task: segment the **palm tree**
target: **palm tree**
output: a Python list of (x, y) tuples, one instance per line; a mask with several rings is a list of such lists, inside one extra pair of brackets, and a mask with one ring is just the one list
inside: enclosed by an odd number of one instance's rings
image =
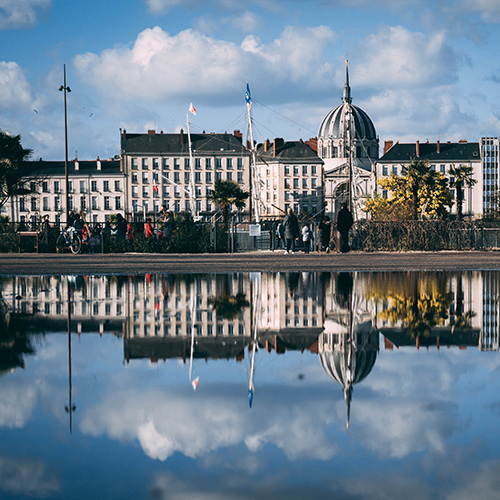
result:
[(412, 201), (412, 216), (413, 220), (418, 220), (418, 216), (419, 196), (418, 197), (419, 190), (424, 184), (433, 182), (434, 178), (428, 160), (419, 160), (411, 159), (406, 169), (406, 175), (410, 182)]
[(208, 197), (208, 200), (220, 208), (222, 216), (223, 222), (228, 222), (228, 216), (232, 203), (239, 209), (245, 208), (246, 200), (249, 196), (249, 193), (242, 190), (237, 182), (226, 180), (219, 180), (215, 182), (214, 189)]
[(3, 206), (10, 197), (18, 192), (20, 182), (23, 174), (22, 167), (23, 162), (29, 159), (33, 150), (23, 148), (21, 144), (21, 135), (12, 136), (7, 132), (0, 130), (0, 207)]
[(450, 168), (450, 175), (454, 177), (453, 182), (449, 182), (451, 186), (456, 188), (457, 214), (458, 220), (462, 220), (462, 213), (464, 197), (463, 196), (463, 187), (472, 187), (478, 182), (472, 178), (473, 170), (472, 166), (462, 165), (457, 167), (453, 164)]

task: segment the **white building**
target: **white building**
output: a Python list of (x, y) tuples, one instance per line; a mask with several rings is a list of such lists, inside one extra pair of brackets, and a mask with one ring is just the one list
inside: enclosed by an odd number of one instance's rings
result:
[(277, 138), (271, 143), (267, 140), (258, 147), (256, 164), (260, 185), (261, 217), (283, 217), (289, 208), (293, 209), (295, 213), (302, 213), (313, 215), (320, 213), (323, 208), (323, 162), (308, 144), (301, 141), (285, 141)]
[[(76, 159), (68, 162), (68, 193), (69, 211), (83, 212), (88, 222), (105, 222), (111, 213), (123, 212), (125, 200), (124, 192), (125, 180), (118, 160), (106, 160), (80, 161)], [(51, 222), (66, 222), (66, 200), (65, 161), (25, 161), (23, 168), (25, 173), (23, 177), (24, 181), (20, 187), (20, 192), (11, 198), (0, 210), (0, 215), (7, 215), (11, 221), (19, 222), (41, 221), (46, 214)]]
[(196, 212), (201, 215), (211, 215), (216, 209), (207, 199), (213, 189), (215, 181), (220, 180), (236, 181), (244, 191), (248, 192), (250, 188), (250, 158), (248, 150), (242, 142), (242, 135), (236, 130), (233, 134), (199, 133), (187, 135), (183, 130), (175, 134), (156, 133), (153, 129), (147, 133), (131, 134), (124, 130), (121, 136), (121, 162), (126, 181), (126, 213), (139, 221), (147, 214), (153, 217), (159, 212), (161, 205), (174, 212), (191, 212), (190, 199), (191, 177), (194, 172), (194, 197), (196, 201)]

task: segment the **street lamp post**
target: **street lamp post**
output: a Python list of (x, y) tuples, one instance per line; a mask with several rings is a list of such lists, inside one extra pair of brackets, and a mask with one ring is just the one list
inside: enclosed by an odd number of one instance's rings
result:
[(64, 84), (60, 86), (59, 91), (64, 91), (64, 120), (65, 142), (65, 195), (66, 217), (66, 223), (69, 224), (69, 189), (68, 166), (68, 146), (67, 123), (67, 100), (66, 96), (67, 92), (71, 92), (71, 89), (66, 84), (66, 67), (64, 63)]

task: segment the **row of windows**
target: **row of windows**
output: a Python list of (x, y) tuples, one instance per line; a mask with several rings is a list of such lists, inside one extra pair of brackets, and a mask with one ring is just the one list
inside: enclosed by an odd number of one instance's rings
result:
[[(313, 165), (309, 166), (306, 165), (302, 166), (301, 171), (299, 166), (293, 166), (293, 175), (300, 175), (300, 170), (302, 173), (302, 175), (316, 175), (318, 174), (318, 170), (316, 165)], [(285, 166), (284, 169), (284, 175), (290, 175), (291, 170), (290, 166)], [(270, 177), (271, 173), (271, 169), (267, 168), (269, 169), (266, 169), (266, 176)], [(309, 171), (310, 168), (310, 173)]]
[[(301, 188), (303, 189), (307, 189), (308, 187), (308, 179), (306, 178), (302, 178)], [(285, 190), (286, 189), (291, 189), (291, 186), (290, 179), (285, 178), (284, 183)], [(299, 189), (299, 179), (294, 177), (293, 182), (293, 189)], [(314, 178), (309, 180), (311, 180), (311, 186), (309, 186), (313, 189), (317, 189), (317, 179)], [(269, 183), (267, 181), (267, 187), (269, 187)]]
[[(201, 324), (196, 324), (196, 334), (199, 336), (211, 336), (218, 335), (220, 336), (224, 335), (224, 324), (217, 324), (215, 330), (213, 324), (206, 325), (206, 331)], [(151, 325), (145, 324), (141, 330), (141, 326), (136, 324), (133, 329), (134, 335), (136, 337), (142, 336), (147, 337), (152, 335), (157, 336), (161, 336), (161, 325), (159, 324), (154, 325), (154, 330), (151, 329)], [(170, 336), (173, 334), (177, 336), (186, 335), (190, 335), (191, 329), (191, 325), (187, 322), (185, 325), (177, 324), (173, 332), (170, 324), (165, 324), (163, 336)], [(243, 336), (245, 333), (244, 324), (239, 324), (236, 332), (233, 324), (228, 324), (227, 335), (231, 336), (236, 335)]]
[[(438, 171), (444, 174), (446, 173), (446, 165), (442, 164), (438, 166), (434, 164), (431, 165), (431, 170), (434, 171)], [(400, 172), (404, 174), (406, 170), (407, 169), (403, 166), (399, 167), (393, 164), (391, 172), (395, 175), (398, 175), (399, 171)], [(382, 169), (382, 175), (384, 176), (388, 176), (389, 168), (389, 166), (383, 164)], [(452, 165), (450, 165), (448, 171), (450, 171), (452, 167)]]
[[(204, 160), (204, 165), (206, 170), (211, 170), (214, 164), (216, 169), (221, 169), (225, 159), (225, 168), (229, 170), (233, 169), (233, 158), (203, 158), (194, 158), (194, 169), (202, 169), (202, 160)], [(160, 168), (160, 158), (131, 158), (131, 166), (132, 170), (137, 170), (139, 167), (139, 159), (142, 170), (149, 170), (151, 164), (154, 171)], [(171, 162), (174, 170), (180, 170), (181, 166), (181, 158), (162, 158), (161, 160), (162, 170), (169, 170)], [(236, 165), (238, 170), (243, 170), (243, 158), (236, 158)], [(184, 169), (188, 171), (191, 167), (189, 158), (184, 158)]]
[[(106, 180), (101, 181), (93, 180), (90, 181), (90, 187), (88, 180), (82, 180), (78, 181), (68, 181), (68, 192), (74, 192), (74, 188), (76, 184), (79, 186), (79, 193), (87, 193), (90, 189), (90, 192), (110, 192), (111, 190), (111, 186), (113, 186), (115, 192), (122, 192), (121, 180), (116, 180), (112, 181)], [(64, 185), (64, 181), (53, 181), (53, 193), (60, 193)], [(49, 181), (42, 181), (42, 193), (50, 193), (50, 185)], [(36, 183), (31, 181), (30, 186), (31, 191), (37, 191)]]
[[(212, 172), (205, 172), (205, 183), (209, 184), (213, 182)], [(142, 184), (149, 184), (149, 172), (142, 172)], [(181, 183), (181, 176), (179, 172), (174, 172), (173, 182), (177, 184)], [(202, 172), (195, 172), (195, 177), (194, 179), (195, 183), (202, 183)], [(139, 182), (139, 177), (137, 172), (132, 172), (131, 179), (134, 184)], [(190, 172), (184, 172), (183, 180), (186, 185), (190, 182)], [(236, 179), (238, 183), (243, 183), (243, 173), (238, 171)], [(152, 178), (154, 183), (160, 183), (160, 177), (157, 173), (153, 173)], [(222, 172), (215, 172), (215, 181), (222, 180)], [(168, 172), (162, 176), (166, 183), (169, 183), (170, 176)], [(228, 171), (226, 175), (226, 180), (233, 180), (233, 173)]]
[[(48, 211), (60, 211), (63, 209), (62, 205), (62, 201), (60, 197), (57, 196), (52, 199), (52, 204), (50, 203), (51, 199), (47, 197), (43, 197), (40, 206), (38, 198), (32, 196), (28, 201), (23, 197), (19, 198), (19, 212), (25, 212), (29, 211), (34, 212), (39, 210)], [(119, 210), (123, 209), (122, 198), (119, 196), (113, 197), (105, 196), (103, 199), (103, 204), (102, 209), (107, 210)], [(68, 197), (69, 210), (74, 210), (76, 209), (85, 211), (89, 209), (87, 197), (83, 196), (79, 199), (80, 205), (76, 208), (73, 196)], [(98, 202), (98, 197), (92, 196), (90, 202), (90, 206), (92, 210), (100, 210), (101, 208)]]

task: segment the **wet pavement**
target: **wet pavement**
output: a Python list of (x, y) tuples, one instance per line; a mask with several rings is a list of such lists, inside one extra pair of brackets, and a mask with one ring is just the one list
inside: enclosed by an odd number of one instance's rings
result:
[(182, 273), (232, 272), (287, 271), (365, 271), (389, 271), (422, 270), (431, 271), (500, 270), (500, 251), (456, 252), (406, 252), (402, 253), (382, 252), (371, 253), (353, 252), (347, 254), (327, 253), (318, 253), (286, 255), (281, 251), (260, 251), (255, 252), (232, 254), (87, 254), (82, 255), (62, 254), (0, 254), (0, 275), (7, 276), (14, 275), (117, 274), (136, 274), (169, 272)]

